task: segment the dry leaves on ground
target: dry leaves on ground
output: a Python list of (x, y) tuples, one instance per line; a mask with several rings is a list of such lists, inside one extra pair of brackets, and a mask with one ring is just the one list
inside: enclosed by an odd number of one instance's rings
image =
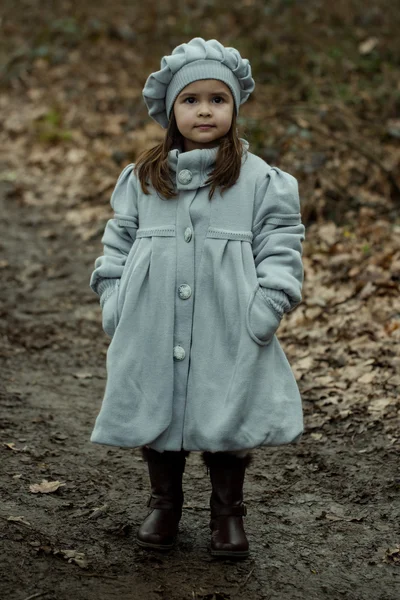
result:
[(58, 490), (61, 486), (65, 486), (66, 484), (59, 481), (49, 481), (44, 478), (40, 484), (33, 484), (28, 487), (32, 493), (52, 493)]

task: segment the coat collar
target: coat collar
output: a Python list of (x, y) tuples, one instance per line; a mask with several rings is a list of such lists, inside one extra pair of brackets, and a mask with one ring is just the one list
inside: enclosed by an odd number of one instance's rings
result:
[[(212, 148), (196, 149), (185, 152), (182, 151), (182, 146), (177, 145), (168, 152), (168, 160), (170, 168), (173, 173), (173, 180), (178, 190), (192, 190), (204, 186), (206, 181), (210, 176), (214, 168), (218, 151), (218, 146)], [(246, 151), (248, 150), (249, 144), (248, 140), (240, 139)]]

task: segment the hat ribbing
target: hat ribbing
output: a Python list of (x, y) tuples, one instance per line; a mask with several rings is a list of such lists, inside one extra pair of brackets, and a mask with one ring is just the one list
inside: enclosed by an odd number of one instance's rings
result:
[(240, 98), (240, 86), (238, 80), (230, 69), (218, 61), (202, 59), (188, 64), (181, 68), (173, 77), (167, 89), (165, 105), (168, 120), (175, 101), (180, 92), (188, 85), (193, 82), (198, 80), (215, 79), (222, 81), (229, 87), (235, 102), (236, 114), (239, 112)]
[(197, 36), (189, 42), (177, 46), (170, 55), (163, 57), (161, 61), (161, 70), (151, 74), (147, 79), (142, 93), (150, 115), (155, 120), (164, 128), (168, 127), (169, 119), (176, 97), (185, 86), (194, 81), (204, 79), (217, 79), (223, 81), (230, 88), (235, 102), (236, 114), (238, 114), (240, 104), (244, 103), (254, 89), (255, 83), (251, 75), (251, 68), (248, 60), (242, 58), (240, 54), (235, 48), (225, 47), (215, 39), (207, 41)]

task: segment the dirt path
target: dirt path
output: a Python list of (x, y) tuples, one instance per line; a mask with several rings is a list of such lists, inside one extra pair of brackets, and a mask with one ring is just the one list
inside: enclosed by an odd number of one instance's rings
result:
[[(347, 432), (345, 421), (331, 422), (324, 429), (328, 440), (322, 444), (308, 430), (299, 446), (259, 450), (246, 480), (247, 519), (246, 526), (251, 544), (252, 558), (239, 564), (211, 560), (208, 551), (208, 478), (197, 454), (191, 453), (184, 481), (186, 496), (179, 543), (168, 556), (146, 552), (135, 545), (135, 530), (145, 515), (148, 487), (146, 471), (139, 452), (98, 446), (88, 442), (105, 383), (105, 357), (108, 341), (101, 329), (98, 302), (87, 283), (100, 242), (84, 242), (55, 222), (36, 208), (28, 207), (9, 194), (11, 188), (3, 187), (1, 197), (0, 248), (1, 252), (0, 321), (1, 493), (0, 518), (1, 534), (1, 599), (16, 600), (39, 597), (45, 600), (100, 600), (108, 598), (156, 600), (287, 600), (304, 599), (393, 600), (398, 594), (400, 581), (399, 526), (399, 480), (396, 476), (397, 453), (377, 427), (355, 436)], [(63, 483), (54, 493), (32, 493), (29, 486), (45, 479)]]

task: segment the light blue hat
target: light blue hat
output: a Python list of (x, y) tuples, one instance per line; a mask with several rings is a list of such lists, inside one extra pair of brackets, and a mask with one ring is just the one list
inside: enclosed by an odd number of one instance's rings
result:
[(173, 50), (171, 55), (164, 56), (161, 61), (161, 70), (151, 74), (147, 79), (142, 94), (150, 116), (164, 128), (168, 127), (169, 118), (176, 98), (182, 89), (194, 81), (204, 79), (215, 79), (223, 81), (230, 88), (235, 102), (236, 114), (240, 113), (238, 107), (246, 101), (255, 87), (255, 82), (251, 75), (251, 67), (248, 59), (243, 59), (238, 51), (231, 47), (224, 47), (221, 43), (214, 39), (206, 41), (200, 37), (195, 37), (190, 42), (181, 44)]

